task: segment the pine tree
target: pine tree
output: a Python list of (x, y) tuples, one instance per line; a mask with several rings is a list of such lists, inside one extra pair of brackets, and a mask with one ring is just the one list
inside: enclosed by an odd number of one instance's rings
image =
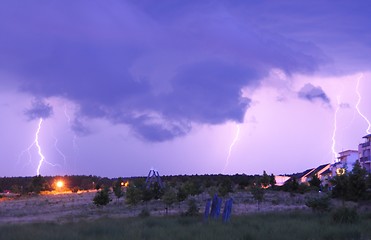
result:
[(357, 201), (363, 198), (365, 195), (367, 187), (366, 180), (366, 170), (362, 167), (358, 161), (357, 161), (354, 166), (351, 172), (349, 173), (347, 199), (354, 201)]

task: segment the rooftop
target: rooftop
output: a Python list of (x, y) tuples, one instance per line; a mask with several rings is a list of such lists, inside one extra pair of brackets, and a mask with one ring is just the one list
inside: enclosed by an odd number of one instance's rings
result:
[(358, 153), (358, 151), (356, 150), (352, 150), (348, 149), (350, 150), (345, 150), (338, 153), (341, 155), (346, 155), (352, 153)]

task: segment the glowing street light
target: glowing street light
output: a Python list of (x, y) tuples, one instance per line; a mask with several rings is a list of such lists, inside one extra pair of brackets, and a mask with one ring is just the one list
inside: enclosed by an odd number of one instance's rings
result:
[(56, 182), (56, 185), (58, 189), (60, 189), (64, 187), (64, 182), (60, 180)]

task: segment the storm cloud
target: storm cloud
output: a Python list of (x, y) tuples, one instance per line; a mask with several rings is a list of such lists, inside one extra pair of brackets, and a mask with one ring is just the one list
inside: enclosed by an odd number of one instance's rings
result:
[(319, 100), (326, 104), (330, 104), (330, 100), (328, 96), (326, 94), (321, 87), (312, 85), (311, 83), (307, 83), (299, 90), (298, 94), (299, 98), (313, 102), (313, 101), (318, 100)]
[(41, 119), (39, 118), (45, 119), (49, 118), (53, 113), (53, 107), (44, 101), (40, 99), (37, 99), (33, 101), (30, 108), (26, 109), (24, 112), (28, 119), (28, 120)]
[[(256, 18), (242, 12), (250, 13), (257, 10), (266, 10), (264, 3), (247, 5), (238, 1), (233, 6), (226, 2), (215, 3), (211, 1), (163, 1), (155, 4), (150, 1), (112, 1), (105, 3), (98, 1), (51, 2), (47, 3), (26, 1), (21, 4), (10, 1), (0, 3), (0, 31), (4, 37), (0, 38), (0, 69), (18, 75), (18, 88), (39, 98), (58, 97), (65, 98), (75, 103), (79, 110), (78, 115), (84, 118), (103, 118), (118, 124), (127, 124), (139, 138), (149, 141), (164, 141), (186, 135), (192, 128), (192, 123), (207, 124), (221, 124), (228, 121), (242, 122), (251, 100), (248, 96), (242, 96), (242, 88), (256, 89), (272, 68), (282, 69), (286, 74), (314, 72), (329, 60), (319, 45), (302, 37), (291, 36), (282, 25), (289, 20), (277, 19), (278, 29), (264, 29), (264, 21), (258, 21), (265, 14), (259, 14)], [(308, 100), (319, 99), (325, 102), (330, 102), (323, 90), (309, 85), (300, 90), (299, 96)], [(77, 121), (73, 128), (79, 134), (89, 134), (87, 128)], [(30, 111), (26, 115), (37, 118), (42, 112)], [(311, 18), (309, 13), (303, 16)], [(273, 10), (272, 19), (276, 16)]]

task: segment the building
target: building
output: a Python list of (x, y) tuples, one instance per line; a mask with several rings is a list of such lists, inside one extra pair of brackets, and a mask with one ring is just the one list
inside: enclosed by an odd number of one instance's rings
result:
[(303, 183), (308, 184), (307, 177), (311, 175), (310, 174), (316, 169), (314, 168), (310, 168), (312, 169), (308, 169), (303, 172), (299, 173), (293, 174), (291, 178), (296, 180), (299, 184)]
[(331, 165), (331, 168), (332, 176), (341, 175), (346, 173), (352, 171), (353, 167), (355, 163), (359, 158), (359, 151), (353, 150), (347, 150), (339, 153), (338, 161)]
[(371, 158), (370, 154), (371, 144), (371, 134), (367, 134), (369, 135), (364, 136), (365, 142), (360, 144), (359, 143), (358, 149), (359, 159), (361, 166), (363, 166), (370, 175), (371, 171)]
[(289, 176), (281, 175), (277, 175), (275, 176), (276, 186), (283, 186), (287, 180), (291, 179), (290, 178)]
[(313, 178), (314, 175), (316, 175), (321, 181), (323, 185), (325, 184), (322, 182), (326, 181), (327, 184), (328, 177), (327, 179), (323, 173), (325, 173), (330, 168), (331, 164), (324, 164), (314, 168), (308, 169), (305, 171), (301, 173), (294, 174), (292, 177), (296, 179), (298, 183), (302, 183), (308, 185), (309, 185), (309, 183)]
[(329, 164), (329, 168), (321, 173), (320, 176), (320, 178), (322, 186), (326, 187), (331, 186), (330, 180), (331, 180), (333, 176), (331, 168), (332, 165)]
[(306, 176), (306, 180), (307, 182), (311, 181), (314, 175), (316, 175), (322, 183), (324, 180), (328, 180), (329, 179), (325, 179), (325, 175), (321, 175), (324, 173), (330, 168), (331, 164), (325, 164), (321, 165), (316, 168)]

